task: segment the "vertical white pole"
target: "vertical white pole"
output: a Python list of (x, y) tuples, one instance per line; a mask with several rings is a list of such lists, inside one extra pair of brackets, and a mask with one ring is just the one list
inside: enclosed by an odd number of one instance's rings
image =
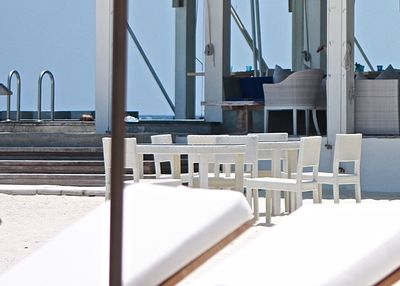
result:
[[(205, 43), (213, 45), (213, 52), (209, 55), (205, 55), (205, 101), (219, 101), (223, 100), (223, 76), (230, 76), (230, 10), (231, 0), (204, 0), (205, 22)], [(221, 107), (215, 106), (205, 106), (205, 120), (211, 122), (222, 122), (222, 112)]]
[(95, 110), (96, 108), (95, 121), (96, 133), (104, 133), (111, 130), (111, 75), (112, 59), (112, 14), (113, 0), (96, 0), (96, 61), (95, 96)]
[(335, 135), (339, 133), (351, 133), (354, 129), (354, 34), (354, 0), (328, 0), (327, 11), (328, 9), (327, 30), (327, 124), (328, 142), (334, 143)]

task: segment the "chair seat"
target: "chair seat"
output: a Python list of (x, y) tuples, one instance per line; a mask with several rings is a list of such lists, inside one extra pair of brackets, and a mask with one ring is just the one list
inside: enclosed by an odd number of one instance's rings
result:
[(295, 179), (280, 178), (270, 177), (264, 177), (260, 178), (244, 178), (244, 188), (259, 189), (276, 190), (295, 191), (299, 191), (310, 188), (308, 189), (312, 190), (317, 188), (317, 182), (312, 180), (307, 179), (303, 179), (301, 183), (301, 188), (300, 188)]
[[(186, 174), (181, 174), (180, 179), (181, 181), (185, 183), (189, 182), (189, 174), (185, 173)], [(161, 174), (158, 179), (164, 180), (167, 179), (173, 179), (172, 176), (172, 174)]]
[[(171, 186), (180, 186), (182, 183), (183, 182), (179, 179), (140, 179), (140, 183), (154, 184), (158, 185)], [(131, 180), (127, 180), (123, 182), (126, 186), (127, 185), (138, 183)]]
[[(339, 173), (337, 178), (334, 177), (333, 173), (325, 172), (318, 172), (317, 178), (317, 182), (321, 184), (332, 184), (336, 182), (336, 183), (341, 184), (352, 184), (359, 183), (359, 177), (353, 174), (347, 174)], [(304, 175), (307, 178), (311, 177), (313, 173), (309, 172), (305, 172)], [(295, 174), (292, 175), (295, 176)]]

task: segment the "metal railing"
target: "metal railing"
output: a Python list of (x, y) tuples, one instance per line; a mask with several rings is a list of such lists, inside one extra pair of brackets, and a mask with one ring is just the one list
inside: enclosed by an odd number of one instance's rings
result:
[(239, 16), (237, 12), (234, 8), (235, 7), (231, 6), (231, 13), (232, 17), (237, 25), (245, 40), (248, 45), (256, 54), (258, 59), (261, 59), (260, 64), (261, 70), (265, 72), (268, 71), (268, 67), (260, 52), (259, 53), (259, 48), (255, 47), (255, 51), (254, 48), (253, 43), (253, 39), (245, 27)]
[[(16, 117), (16, 121), (20, 121), (20, 110), (21, 90), (21, 78), (19, 72), (16, 70), (11, 70), (8, 76), (8, 87), (11, 91), (11, 84), (13, 76), (15, 75), (17, 80), (17, 100)], [(11, 121), (10, 116), (11, 104), (11, 100), (10, 96), (7, 96), (7, 104), (6, 117), (6, 121)]]
[(38, 84), (38, 88), (37, 109), (37, 121), (41, 121), (42, 103), (42, 83), (43, 79), (46, 74), (49, 76), (51, 83), (51, 106), (50, 110), (51, 114), (51, 120), (54, 121), (55, 119), (55, 80), (53, 75), (49, 70), (45, 70), (43, 71), (42, 71), (39, 77)]
[(173, 102), (169, 96), (161, 81), (147, 56), (142, 47), (135, 34), (129, 24), (128, 22), (127, 24), (127, 30), (131, 38), (134, 42), (138, 50), (146, 64), (149, 70), (157, 84), (168, 103), (172, 111), (175, 113), (175, 106)]

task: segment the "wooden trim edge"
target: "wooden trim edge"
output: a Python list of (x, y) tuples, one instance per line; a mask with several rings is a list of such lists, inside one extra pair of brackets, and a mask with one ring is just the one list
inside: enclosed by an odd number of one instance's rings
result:
[(399, 267), (381, 280), (377, 283), (374, 285), (381, 286), (389, 286), (393, 285), (397, 282), (400, 281), (400, 265)]
[(243, 224), (238, 228), (218, 242), (211, 247), (203, 253), (190, 262), (185, 266), (179, 270), (174, 274), (161, 283), (159, 284), (165, 286), (175, 285), (182, 280), (200, 266), (235, 239), (248, 229), (254, 224), (255, 219), (251, 219), (251, 220)]

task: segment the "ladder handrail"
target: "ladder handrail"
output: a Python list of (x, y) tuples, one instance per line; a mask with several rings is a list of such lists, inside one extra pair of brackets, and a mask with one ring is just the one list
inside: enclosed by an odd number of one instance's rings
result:
[(49, 76), (51, 83), (51, 120), (54, 121), (55, 119), (54, 113), (55, 105), (55, 81), (54, 76), (49, 70), (45, 70), (43, 71), (42, 71), (39, 77), (38, 84), (38, 90), (37, 109), (37, 120), (41, 122), (41, 112), (42, 86), (42, 82), (43, 78), (46, 74)]
[[(17, 81), (17, 106), (16, 121), (20, 121), (20, 109), (21, 89), (21, 77), (18, 71), (14, 69), (15, 70), (11, 70), (8, 76), (8, 87), (11, 91), (11, 84), (12, 78), (15, 74)], [(10, 96), (7, 96), (7, 106), (6, 117), (6, 121), (11, 121), (10, 116), (11, 103)]]

